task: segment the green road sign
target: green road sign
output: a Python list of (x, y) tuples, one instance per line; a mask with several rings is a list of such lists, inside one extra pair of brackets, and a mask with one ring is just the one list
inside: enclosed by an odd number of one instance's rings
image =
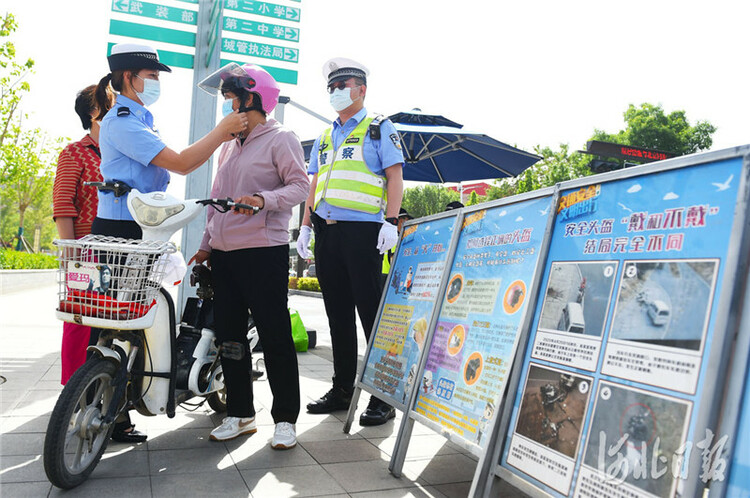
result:
[(240, 40), (223, 37), (221, 51), (226, 52), (254, 57), (258, 57), (282, 61), (297, 63), (299, 58), (299, 51), (298, 49)]
[[(171, 67), (178, 67), (192, 69), (194, 59), (193, 55), (157, 49), (160, 62), (161, 62)], [(109, 42), (107, 50), (107, 56), (111, 55), (111, 51), (114, 43)]]
[(161, 19), (184, 24), (197, 25), (197, 12), (193, 10), (171, 7), (145, 2), (133, 0), (112, 0), (112, 11), (116, 12), (157, 19)]
[(239, 0), (225, 0), (225, 7), (226, 9), (275, 18), (298, 22), (300, 21), (300, 9), (295, 7), (290, 7), (261, 1)]
[(188, 32), (171, 29), (133, 23), (112, 19), (110, 22), (110, 34), (125, 36), (129, 37), (156, 41), (194, 47), (196, 37), (195, 33)]
[[(279, 68), (267, 65), (259, 64), (262, 67), (272, 75), (277, 82), (297, 85), (298, 72), (293, 70)], [(232, 62), (242, 65), (248, 63), (245, 61), (234, 60), (228, 59), (221, 59), (220, 66), (223, 66)]]
[(296, 28), (267, 23), (251, 21), (224, 16), (224, 30), (240, 33), (288, 41), (299, 42), (299, 37), (300, 29)]

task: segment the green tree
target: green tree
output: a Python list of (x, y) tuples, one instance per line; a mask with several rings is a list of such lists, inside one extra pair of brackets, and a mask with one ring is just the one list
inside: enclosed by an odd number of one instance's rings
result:
[(485, 197), (483, 196), (479, 196), (476, 191), (472, 191), (469, 199), (466, 205), (468, 206), (472, 206), (478, 204), (482, 202), (485, 202)]
[(62, 139), (50, 140), (41, 129), (28, 130), (22, 127), (22, 116), (19, 109), (22, 98), (31, 90), (25, 78), (34, 66), (34, 60), (28, 59), (24, 62), (18, 62), (15, 46), (10, 38), (18, 26), (12, 13), (0, 18), (0, 209), (2, 213), (0, 225), (2, 240), (7, 241), (25, 232), (30, 240), (33, 236), (34, 228), (40, 227), (42, 235), (41, 246), (48, 249), (55, 231), (51, 217), (54, 168)]
[[(710, 148), (716, 127), (705, 121), (701, 121), (692, 127), (687, 119), (685, 111), (679, 110), (666, 115), (661, 106), (645, 103), (638, 107), (630, 105), (624, 114), (626, 128), (614, 134), (609, 134), (601, 130), (595, 130), (591, 139), (639, 147), (653, 148), (683, 154), (687, 154)], [(588, 166), (593, 156), (571, 151), (568, 144), (561, 144), (557, 150), (539, 145), (535, 147), (535, 153), (542, 156), (541, 160), (515, 178), (501, 180), (488, 190), (487, 200), (493, 200), (554, 185), (560, 182), (579, 178), (593, 174)]]
[(652, 148), (683, 155), (693, 153), (711, 148), (712, 142), (712, 135), (718, 129), (707, 121), (698, 121), (694, 126), (690, 125), (684, 110), (679, 110), (666, 114), (661, 105), (642, 103), (639, 108), (631, 104), (624, 113), (625, 129), (613, 134), (597, 129), (594, 133), (593, 139), (638, 147)]
[[(32, 70), (34, 62), (31, 58), (19, 64), (16, 60), (16, 51), (14, 43), (8, 39), (17, 28), (17, 23), (13, 14), (8, 13), (5, 17), (0, 17), (0, 119), (0, 147), (2, 147), (6, 140), (12, 140), (16, 131), (12, 125), (19, 112), (19, 105), (23, 96), (30, 90), (29, 84), (24, 79), (28, 72)], [(8, 172), (4, 163), (0, 163), (0, 182), (8, 178)]]
[(402, 205), (413, 217), (417, 218), (434, 214), (444, 211), (446, 205), (450, 202), (459, 200), (460, 194), (455, 191), (441, 186), (433, 185), (427, 185), (422, 187), (417, 187), (405, 189)]
[(500, 180), (495, 180), (493, 185), (487, 188), (486, 201), (501, 199), (510, 196), (515, 195), (516, 191), (515, 183), (515, 179), (509, 178), (505, 178)]
[[(43, 131), (38, 129), (24, 131), (14, 130), (14, 141), (3, 144), (0, 157), (10, 173), (2, 188), (1, 200), (4, 217), (14, 220), (17, 235), (25, 234), (29, 241), (33, 235), (33, 229), (38, 225), (42, 230), (41, 248), (50, 249), (51, 240), (54, 235), (54, 225), (51, 218), (52, 210), (52, 186), (54, 179), (54, 166), (60, 150), (62, 140), (47, 140)], [(2, 240), (10, 240), (13, 236), (12, 228), (3, 222)], [(26, 228), (32, 231), (31, 235)]]

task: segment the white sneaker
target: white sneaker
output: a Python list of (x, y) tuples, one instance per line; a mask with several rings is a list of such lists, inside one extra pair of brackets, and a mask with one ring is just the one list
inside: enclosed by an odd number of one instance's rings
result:
[(296, 435), (296, 430), (295, 425), (287, 422), (280, 422), (276, 424), (274, 433), (271, 444), (273, 449), (281, 450), (293, 448), (297, 444)]
[(227, 417), (223, 419), (222, 424), (214, 429), (210, 434), (210, 439), (214, 441), (225, 441), (233, 439), (241, 435), (257, 433), (257, 429), (254, 417), (245, 418), (233, 417)]

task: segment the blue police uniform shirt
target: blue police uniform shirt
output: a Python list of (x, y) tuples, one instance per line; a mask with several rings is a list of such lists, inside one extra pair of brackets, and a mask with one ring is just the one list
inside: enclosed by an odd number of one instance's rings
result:
[[(363, 148), (363, 156), (366, 164), (373, 173), (385, 176), (385, 168), (398, 164), (403, 164), (404, 160), (399, 138), (394, 125), (390, 120), (381, 121), (381, 140), (372, 140), (369, 133), (365, 136)], [(332, 206), (322, 199), (314, 212), (323, 218), (341, 221), (366, 221), (383, 222), (384, 218), (383, 211), (373, 214)], [(338, 149), (344, 141), (367, 115), (367, 110), (363, 108), (342, 126), (339, 119), (334, 120), (331, 134), (334, 150)], [(318, 154), (320, 138), (318, 137), (313, 146), (308, 167), (308, 174), (317, 174), (319, 169), (319, 159)]]
[[(168, 171), (150, 163), (166, 146), (153, 124), (153, 116), (144, 106), (122, 95), (118, 95), (113, 108), (108, 111), (101, 123), (99, 142), (102, 159), (100, 168), (104, 181), (121, 181), (142, 192), (165, 191), (170, 179)], [(116, 198), (112, 192), (99, 192), (98, 197), (99, 202), (97, 216), (104, 219), (117, 220), (133, 220), (127, 208), (127, 196)], [(118, 117), (118, 112), (123, 106), (129, 109), (129, 115), (124, 110)]]

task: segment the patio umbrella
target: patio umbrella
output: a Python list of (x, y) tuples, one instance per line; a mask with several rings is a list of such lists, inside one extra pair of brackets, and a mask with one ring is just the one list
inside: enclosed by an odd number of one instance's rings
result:
[[(418, 111), (391, 115), (390, 117), (400, 137), (405, 159), (403, 174), (405, 180), (419, 181), (432, 183), (461, 182), (475, 180), (516, 176), (541, 159), (541, 157), (521, 150), (494, 139), (484, 134), (465, 131), (461, 125), (441, 116), (424, 114)], [(313, 141), (305, 141), (303, 145), (308, 160)]]

